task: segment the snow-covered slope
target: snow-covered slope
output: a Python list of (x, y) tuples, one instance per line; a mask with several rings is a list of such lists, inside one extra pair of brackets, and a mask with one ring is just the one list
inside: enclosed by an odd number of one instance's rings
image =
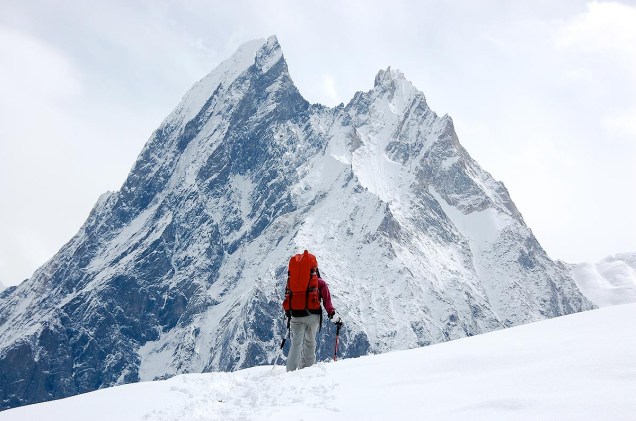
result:
[(53, 402), (29, 406), (0, 413), (0, 421), (45, 419), (51, 421), (152, 420), (157, 421), (196, 420), (269, 420), (292, 419), (317, 420), (334, 419), (385, 420), (389, 419), (480, 420), (632, 420), (636, 411), (636, 333), (633, 322), (636, 318), (636, 303), (586, 312), (423, 348), (325, 363), (292, 373), (285, 373), (283, 367), (259, 367), (228, 373), (182, 375), (166, 381), (147, 382), (113, 388)]
[[(315, 253), (336, 305), (348, 326), (340, 339), (343, 358), (432, 344), (593, 308), (578, 290), (566, 265), (551, 260), (527, 227), (504, 186), (482, 169), (460, 144), (449, 116), (439, 116), (429, 108), (425, 97), (397, 69), (380, 70), (370, 91), (356, 93), (349, 104), (331, 108), (306, 102), (293, 84), (276, 37), (246, 44), (193, 87), (149, 139), (121, 189), (102, 195), (78, 234), (28, 280), (0, 295), (0, 409), (53, 399), (119, 384), (170, 377), (182, 373), (234, 370), (272, 362), (285, 327), (280, 305), (289, 256), (307, 249)], [(331, 355), (331, 344), (321, 334), (318, 345), (319, 358)]]
[(603, 307), (611, 305), (630, 303), (636, 303), (636, 252), (632, 253), (623, 253), (608, 257), (597, 263), (584, 263), (572, 266), (572, 270), (574, 278), (581, 292), (592, 302), (599, 307)]

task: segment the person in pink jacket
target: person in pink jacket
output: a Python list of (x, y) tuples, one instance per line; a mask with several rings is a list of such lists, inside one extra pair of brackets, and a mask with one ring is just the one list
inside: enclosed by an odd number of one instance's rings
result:
[[(291, 371), (308, 367), (314, 364), (316, 360), (316, 334), (319, 328), (322, 317), (322, 308), (315, 310), (292, 310), (287, 312), (287, 316), (291, 318), (290, 322), (291, 336), (291, 345), (287, 359), (286, 370)], [(320, 276), (320, 272), (317, 270), (318, 280), (318, 287), (322, 306), (325, 310), (329, 318), (335, 325), (342, 325), (342, 319), (337, 313), (332, 303), (329, 289), (327, 284)]]

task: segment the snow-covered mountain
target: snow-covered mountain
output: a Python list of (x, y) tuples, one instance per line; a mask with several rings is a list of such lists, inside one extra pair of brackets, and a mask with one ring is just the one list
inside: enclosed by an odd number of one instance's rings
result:
[(594, 304), (599, 307), (629, 303), (636, 303), (636, 252), (622, 253), (608, 257), (596, 263), (584, 263), (572, 266), (573, 276), (581, 292)]
[(414, 419), (455, 420), (633, 420), (636, 409), (636, 350), (633, 322), (636, 318), (636, 303), (576, 314), (423, 348), (326, 363), (288, 374), (282, 366), (257, 367), (231, 373), (189, 374), (162, 381), (131, 384), (56, 401), (0, 412), (0, 421), (44, 420), (51, 421), (145, 421), (279, 420), (284, 419), (323, 420), (331, 418), (361, 420)]
[(6, 287), (0, 280), (0, 292), (4, 290), (5, 288), (6, 290)]
[[(349, 104), (331, 108), (306, 102), (293, 84), (276, 37), (244, 44), (235, 54), (196, 84), (149, 139), (120, 191), (102, 194), (79, 233), (29, 279), (0, 297), (0, 409), (53, 399), (119, 384), (170, 377), (182, 373), (234, 370), (273, 362), (285, 326), (280, 306), (288, 258), (306, 248), (317, 255), (321, 272), (330, 285), (336, 309), (346, 318), (339, 352), (347, 357), (418, 347), (593, 308), (592, 304), (579, 292), (566, 265), (550, 260), (525, 223), (503, 185), (481, 169), (460, 144), (449, 116), (437, 116), (427, 105), (425, 97), (397, 70), (380, 71), (371, 90), (357, 93)], [(326, 324), (318, 344), (319, 359), (327, 358), (332, 351)]]

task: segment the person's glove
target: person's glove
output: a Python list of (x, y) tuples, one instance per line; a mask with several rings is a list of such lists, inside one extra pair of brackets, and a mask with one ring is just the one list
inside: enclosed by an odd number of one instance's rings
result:
[(329, 318), (335, 325), (339, 325), (343, 324), (343, 322), (340, 316), (334, 311), (330, 316), (329, 314)]

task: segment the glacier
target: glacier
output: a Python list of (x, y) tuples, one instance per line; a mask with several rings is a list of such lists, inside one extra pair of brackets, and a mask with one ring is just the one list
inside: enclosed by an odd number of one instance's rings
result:
[[(249, 42), (192, 87), (146, 143), (120, 191), (103, 193), (78, 233), (27, 281), (0, 294), (0, 409), (65, 397), (115, 385), (168, 378), (179, 374), (234, 370), (273, 363), (285, 328), (281, 305), (288, 257), (307, 248), (317, 256), (323, 277), (329, 283), (335, 307), (345, 320), (339, 353), (345, 358), (420, 347), (594, 308), (593, 304), (580, 293), (567, 264), (550, 259), (523, 220), (504, 185), (481, 168), (461, 145), (449, 115), (439, 116), (429, 108), (425, 96), (396, 69), (380, 70), (370, 91), (356, 93), (350, 102), (333, 108), (307, 103), (293, 83), (277, 38)], [(332, 326), (325, 324), (318, 340), (318, 360), (328, 359), (332, 351)]]

